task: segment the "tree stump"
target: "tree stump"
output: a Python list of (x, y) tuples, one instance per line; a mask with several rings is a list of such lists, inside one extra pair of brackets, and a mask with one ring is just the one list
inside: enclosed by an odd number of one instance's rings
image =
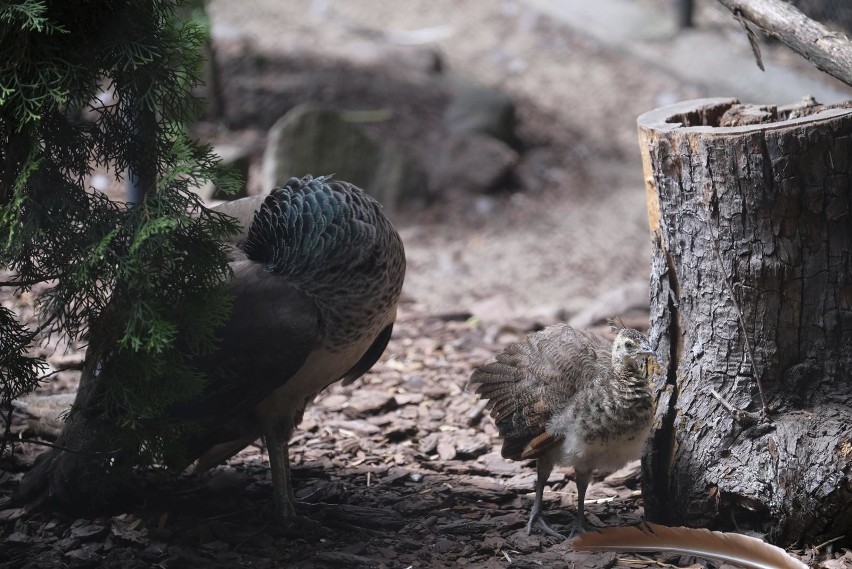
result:
[(811, 101), (788, 107), (743, 107), (732, 99), (703, 99), (677, 104), (643, 114), (638, 120), (651, 234), (654, 245), (651, 281), (651, 340), (667, 360), (654, 388), (657, 400), (656, 422), (644, 461), (642, 480), (647, 518), (657, 522), (726, 529), (757, 530), (779, 544), (814, 543), (852, 533), (852, 207), (852, 108), (825, 108)]

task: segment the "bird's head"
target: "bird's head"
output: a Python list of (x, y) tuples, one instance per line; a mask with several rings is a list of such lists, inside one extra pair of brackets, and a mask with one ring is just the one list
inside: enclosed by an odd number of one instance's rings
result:
[(648, 339), (640, 332), (634, 329), (628, 328), (621, 328), (618, 333), (613, 343), (612, 353), (613, 365), (619, 367), (625, 367), (634, 372), (643, 369), (648, 357), (653, 357), (656, 362), (656, 354), (651, 347)]

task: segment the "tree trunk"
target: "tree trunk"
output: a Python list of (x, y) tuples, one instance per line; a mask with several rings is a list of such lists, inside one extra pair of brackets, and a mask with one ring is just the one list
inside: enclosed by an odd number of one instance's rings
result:
[(656, 423), (643, 465), (643, 487), (647, 519), (664, 523), (765, 532), (775, 543), (816, 543), (839, 536), (852, 537), (852, 209), (852, 109), (803, 104), (785, 108), (736, 106), (732, 99), (705, 99), (681, 103), (646, 113), (638, 119), (654, 253), (651, 280), (651, 340), (667, 361), (655, 389), (657, 401)]

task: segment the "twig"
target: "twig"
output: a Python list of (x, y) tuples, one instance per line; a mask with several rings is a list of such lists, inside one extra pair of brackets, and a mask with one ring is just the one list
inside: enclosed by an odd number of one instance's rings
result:
[(833, 32), (818, 22), (814, 21), (790, 4), (781, 0), (717, 0), (725, 7), (761, 28), (765, 33), (776, 38), (809, 61), (817, 68), (847, 84), (852, 86), (852, 43), (843, 35)]
[(744, 342), (749, 356), (755, 382), (758, 388), (761, 404), (763, 416), (767, 416), (767, 406), (762, 382), (756, 367), (756, 362), (749, 335), (745, 323), (742, 311), (736, 299), (734, 291), (724, 267), (724, 263), (718, 245), (718, 240), (714, 233), (709, 220), (709, 210), (708, 217), (704, 219), (706, 225), (710, 236), (711, 246), (715, 255), (724, 282), (727, 287), (732, 302), (736, 310), (738, 319), (744, 338)]
[(105, 455), (118, 454), (119, 450), (105, 451), (85, 451), (66, 447), (45, 441), (44, 441), (11, 435), (3, 434), (0, 438), (3, 442), (17, 442), (44, 446), (67, 452), (74, 454), (89, 455)]
[(41, 383), (45, 381), (47, 379), (51, 377), (64, 371), (67, 371), (68, 368), (65, 369), (52, 371), (39, 377), (38, 382)]
[(737, 9), (733, 11), (734, 18), (738, 21), (745, 31), (757, 65), (761, 71), (765, 71), (760, 48), (757, 37), (755, 33), (748, 24), (747, 20), (742, 15), (741, 10)]
[(711, 395), (719, 401), (722, 405), (732, 416), (737, 422), (745, 426), (749, 426), (758, 423), (765, 416), (760, 413), (745, 411), (733, 405), (718, 392), (713, 387), (710, 390)]
[(841, 540), (846, 536), (840, 535), (830, 539), (818, 545), (813, 548), (815, 553), (819, 553), (822, 548), (826, 546)]
[(62, 274), (58, 275), (47, 276), (40, 278), (24, 280), (0, 281), (0, 287), (7, 287), (12, 286), (17, 287), (30, 286), (41, 283), (53, 280), (56, 280), (62, 277)]
[(236, 552), (236, 551), (250, 540), (258, 535), (262, 533), (269, 527), (270, 523), (266, 523), (258, 529), (250, 534), (234, 547), (232, 551)]

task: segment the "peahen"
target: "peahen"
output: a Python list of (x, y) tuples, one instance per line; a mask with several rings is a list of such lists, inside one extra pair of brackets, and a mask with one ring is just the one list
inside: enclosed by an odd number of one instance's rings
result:
[[(234, 275), (229, 285), (234, 302), (231, 316), (219, 331), (219, 350), (193, 363), (210, 377), (202, 395), (170, 409), (168, 419), (193, 424), (187, 435), (188, 460), (196, 460), (195, 471), (207, 469), (229, 458), (262, 435), (267, 443), (272, 474), (275, 512), (284, 519), (295, 517), (295, 501), (290, 476), (288, 443), (294, 428), (299, 424), (306, 406), (328, 385), (342, 379), (353, 380), (368, 371), (383, 353), (392, 332), (405, 273), (405, 257), (402, 241), (377, 202), (357, 186), (325, 177), (292, 179), (268, 195), (241, 199), (221, 205), (215, 209), (236, 218), (245, 229), (232, 239), (229, 260)], [(19, 494), (27, 502), (51, 498), (70, 504), (79, 498), (76, 489), (94, 463), (84, 455), (53, 449), (43, 457), (23, 480)], [(96, 440), (100, 427), (96, 413), (87, 412), (86, 405), (97, 386), (95, 366), (87, 361), (76, 404), (59, 442)]]

